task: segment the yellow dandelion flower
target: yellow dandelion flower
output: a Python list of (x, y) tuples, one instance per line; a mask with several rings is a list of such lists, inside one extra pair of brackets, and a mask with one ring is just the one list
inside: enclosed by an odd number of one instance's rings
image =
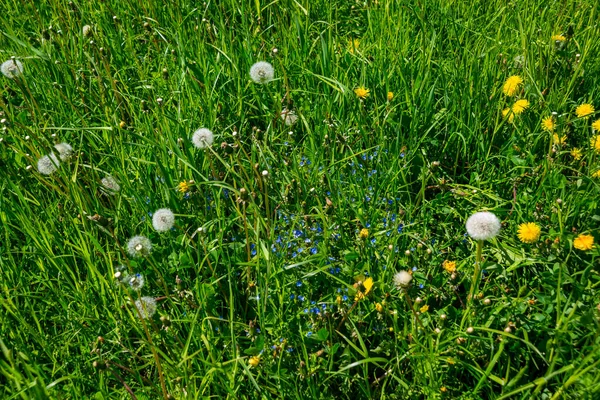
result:
[(358, 39), (349, 40), (348, 48), (348, 52), (352, 54), (359, 51), (358, 50), (360, 42)]
[(584, 103), (586, 104), (582, 104), (577, 107), (575, 112), (576, 112), (577, 117), (582, 118), (589, 118), (590, 115), (594, 113), (595, 109), (594, 106), (588, 103)]
[(370, 94), (370, 90), (365, 88), (362, 86), (357, 88), (354, 91), (358, 98), (359, 97), (361, 99), (366, 99)]
[(369, 230), (365, 228), (363, 228), (359, 233), (359, 238), (365, 240), (363, 239), (367, 239), (369, 235)]
[(514, 96), (519, 88), (519, 86), (523, 83), (523, 79), (519, 76), (517, 75), (513, 75), (506, 80), (503, 87), (503, 93), (508, 96)]
[(553, 141), (554, 145), (558, 145), (561, 146), (565, 144), (567, 139), (567, 135), (559, 136), (557, 133), (553, 134)]
[(189, 184), (185, 181), (183, 181), (178, 184), (177, 189), (180, 193), (187, 193), (189, 190)]
[(594, 135), (590, 140), (590, 145), (596, 152), (600, 153), (600, 135)]
[(555, 131), (554, 130), (556, 126), (554, 119), (552, 116), (550, 116), (543, 119), (541, 125), (542, 123), (542, 129), (549, 132)]
[(249, 366), (255, 367), (259, 365), (260, 361), (259, 357), (255, 356), (254, 356), (250, 358), (248, 362), (251, 365)]
[(508, 123), (513, 123), (514, 119), (514, 112), (512, 112), (510, 108), (506, 108), (502, 110), (502, 114), (503, 118), (507, 118), (508, 116)]
[(582, 156), (582, 152), (581, 149), (577, 148), (573, 148), (570, 153), (570, 154), (574, 159), (575, 160), (580, 160)]
[(394, 93), (390, 91), (388, 92), (387, 93), (387, 100), (390, 101), (394, 98)]
[(440, 389), (441, 392), (446, 392), (447, 390), (448, 389), (444, 386), (443, 385)]
[(383, 311), (383, 305), (382, 307), (381, 303), (376, 303), (375, 306), (376, 311), (380, 313), (384, 312)]
[(591, 235), (584, 234), (580, 234), (579, 236), (574, 239), (573, 244), (576, 249), (584, 251), (593, 249), (594, 243), (594, 237)]
[(530, 221), (529, 223), (524, 223), (519, 225), (518, 233), (518, 237), (521, 242), (526, 243), (533, 243), (538, 241), (541, 233), (541, 229), (539, 225)]
[(598, 170), (592, 174), (592, 178), (596, 178), (596, 179), (600, 178), (600, 169)]
[(592, 127), (594, 131), (600, 131), (600, 119), (597, 120), (592, 123)]
[(452, 273), (456, 271), (456, 263), (455, 261), (445, 260), (442, 264), (443, 267), (448, 273)]
[(566, 41), (566, 37), (561, 34), (557, 34), (555, 35), (554, 35), (550, 38), (554, 41), (558, 41), (562, 42)]
[(425, 305), (420, 308), (420, 312), (423, 313), (427, 312), (429, 310), (429, 306), (427, 305)]
[(520, 114), (528, 108), (530, 104), (528, 100), (524, 99), (521, 99), (516, 101), (512, 107), (512, 110), (515, 115), (519, 115)]
[(372, 290), (374, 283), (372, 278), (370, 277), (363, 282), (363, 286), (365, 289), (365, 295), (366, 295)]

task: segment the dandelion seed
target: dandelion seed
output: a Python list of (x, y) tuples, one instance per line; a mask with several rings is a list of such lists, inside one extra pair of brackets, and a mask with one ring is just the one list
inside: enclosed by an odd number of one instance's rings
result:
[(196, 148), (202, 149), (208, 147), (212, 146), (214, 139), (214, 135), (212, 131), (206, 128), (200, 128), (194, 132), (192, 138), (192, 142)]
[(148, 319), (152, 317), (155, 313), (157, 308), (156, 301), (153, 297), (142, 297), (135, 302), (136, 307), (139, 315), (142, 319)]
[(252, 65), (249, 72), (251, 78), (255, 83), (262, 84), (266, 84), (274, 79), (274, 70), (273, 66), (269, 63), (264, 61), (260, 61)]
[(467, 219), (466, 226), (467, 232), (474, 240), (488, 240), (497, 236), (501, 228), (500, 220), (491, 212), (477, 212)]
[(23, 71), (23, 64), (17, 59), (12, 58), (12, 59), (6, 61), (0, 65), (0, 70), (4, 76), (10, 79), (14, 79), (22, 75)]
[(67, 143), (59, 143), (54, 146), (54, 148), (58, 151), (60, 159), (64, 161), (68, 160), (73, 154), (73, 150), (72, 146)]
[(399, 289), (405, 289), (409, 287), (412, 279), (412, 275), (408, 272), (403, 270), (395, 274), (393, 279), (394, 281), (395, 286)]
[(590, 250), (594, 247), (594, 236), (585, 234), (581, 234), (575, 238), (573, 242), (574, 247), (579, 250), (585, 251)]
[(120, 186), (117, 182), (112, 176), (108, 175), (100, 181), (104, 189), (107, 189), (106, 193), (113, 195), (120, 191)]
[(365, 88), (362, 86), (357, 88), (354, 91), (358, 98), (365, 100), (370, 94), (370, 90)]
[(60, 164), (58, 157), (54, 153), (50, 153), (50, 154), (42, 157), (38, 160), (37, 164), (37, 168), (39, 172), (45, 175), (50, 175), (55, 172), (58, 168)]
[(594, 113), (595, 109), (594, 109), (593, 105), (592, 105), (588, 103), (586, 103), (579, 105), (576, 109), (576, 113), (577, 117), (582, 118), (589, 118), (590, 115)]
[(538, 241), (541, 233), (541, 229), (539, 225), (530, 221), (529, 223), (524, 223), (519, 226), (518, 233), (518, 237), (521, 242), (530, 244)]
[(147, 256), (151, 253), (152, 247), (151, 241), (145, 236), (138, 235), (133, 237), (129, 239), (127, 246), (127, 250), (130, 256), (134, 258), (139, 257), (143, 257)]
[(175, 217), (172, 211), (168, 208), (164, 208), (158, 210), (153, 214), (152, 223), (155, 230), (159, 232), (164, 232), (169, 230), (174, 226)]
[(281, 112), (281, 117), (284, 122), (286, 126), (290, 126), (294, 125), (297, 121), (298, 117), (294, 111), (283, 108)]
[(506, 80), (503, 87), (503, 93), (507, 96), (511, 97), (515, 95), (523, 81), (521, 77), (517, 75), (513, 75)]
[(518, 115), (525, 111), (530, 105), (529, 101), (525, 99), (520, 99), (515, 102), (512, 107), (512, 110), (515, 115)]
[(131, 289), (138, 291), (142, 289), (145, 283), (145, 281), (144, 276), (138, 273), (131, 276), (129, 276), (128, 282)]

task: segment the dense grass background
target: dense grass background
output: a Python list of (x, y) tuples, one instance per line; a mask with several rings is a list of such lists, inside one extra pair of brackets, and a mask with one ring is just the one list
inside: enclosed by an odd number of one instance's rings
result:
[[(600, 36), (597, 1), (311, 1), (153, 1), (37, 2), (9, 0), (0, 5), (0, 55), (19, 58), (25, 64), (22, 79), (2, 79), (0, 166), (0, 294), (0, 394), (2, 398), (307, 398), (466, 399), (597, 398), (600, 389), (597, 249), (582, 253), (571, 246), (578, 232), (597, 234), (599, 186), (593, 175), (600, 165), (590, 145), (592, 119), (576, 118), (574, 109), (584, 102), (599, 106)], [(475, 258), (475, 243), (465, 236), (465, 218), (482, 208), (494, 211), (504, 223), (501, 235), (484, 246), (485, 274), (472, 308), (465, 310)], [(512, 74), (525, 79), (520, 95), (532, 105), (511, 124), (500, 113), (514, 101), (502, 94), (502, 84)], [(36, 161), (63, 140), (73, 146), (77, 155), (50, 177), (36, 172)], [(147, 234), (155, 248), (148, 259), (129, 259), (124, 248), (129, 237)], [(176, 229), (161, 235), (152, 229), (150, 213), (167, 206), (177, 214)], [(254, 84), (247, 73), (251, 65), (261, 59), (274, 64), (277, 79), (267, 85)], [(131, 291), (112, 277), (120, 265), (146, 276), (142, 292)], [(515, 237), (518, 224), (535, 221), (543, 228), (540, 242), (528, 246)], [(198, 127), (212, 128), (217, 137), (211, 150), (195, 150), (189, 139)], [(156, 297), (159, 308), (153, 319), (141, 321), (132, 303), (140, 296)], [(540, 121), (556, 111), (558, 135), (568, 135), (565, 145), (555, 146)], [(401, 269), (413, 270), (413, 286), (406, 295), (394, 288), (392, 276)], [(117, 196), (106, 195), (99, 181), (109, 173), (122, 185)], [(294, 127), (285, 127), (279, 114), (283, 108), (293, 109), (300, 118)], [(367, 275), (376, 283), (364, 300), (353, 301)], [(458, 272), (454, 279), (441, 267), (444, 260), (457, 260)], [(420, 328), (405, 299), (412, 298), (424, 328)], [(352, 90), (362, 85), (371, 95), (360, 101)], [(559, 49), (550, 37), (570, 33)], [(584, 151), (580, 161), (569, 155), (574, 146)], [(358, 238), (362, 227), (370, 230), (368, 239)], [(182, 181), (191, 186), (185, 194), (177, 189)], [(91, 36), (81, 34), (84, 24), (92, 27)]]

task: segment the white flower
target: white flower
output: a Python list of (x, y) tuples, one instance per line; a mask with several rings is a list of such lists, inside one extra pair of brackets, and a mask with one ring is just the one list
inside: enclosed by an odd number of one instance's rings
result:
[(249, 72), (251, 78), (255, 83), (262, 84), (268, 83), (269, 81), (273, 80), (274, 76), (274, 71), (273, 67), (269, 62), (261, 61), (256, 63), (251, 67)]
[(173, 213), (170, 209), (164, 208), (158, 210), (153, 214), (152, 223), (155, 230), (161, 232), (167, 231), (171, 229), (174, 225), (175, 217)]
[(115, 193), (120, 191), (120, 186), (117, 182), (112, 176), (109, 175), (104, 178), (101, 181), (102, 186), (106, 189), (109, 189), (105, 191), (105, 192), (109, 194), (114, 195)]
[(402, 288), (408, 288), (412, 279), (412, 275), (408, 272), (403, 270), (395, 274), (393, 280), (394, 278), (394, 284), (395, 284), (397, 288), (401, 289)]
[(72, 146), (67, 143), (59, 143), (54, 146), (54, 148), (58, 151), (60, 159), (64, 161), (68, 160), (73, 154), (73, 150)]
[(138, 311), (138, 315), (143, 319), (147, 319), (152, 317), (155, 313), (157, 308), (156, 304), (156, 300), (152, 297), (142, 297), (135, 302), (135, 305)]
[(212, 145), (214, 140), (214, 135), (212, 131), (206, 128), (200, 128), (194, 132), (192, 137), (192, 141), (195, 147), (201, 149), (208, 147)]
[(294, 125), (297, 121), (298, 117), (294, 111), (283, 108), (281, 112), (281, 117), (284, 122), (286, 126), (290, 126)]
[(500, 220), (491, 212), (477, 212), (467, 219), (466, 225), (467, 233), (475, 240), (488, 240), (497, 236), (501, 228)]
[(0, 66), (0, 70), (4, 76), (8, 78), (13, 79), (21, 75), (23, 71), (23, 64), (18, 60), (13, 58), (4, 62)]
[(149, 255), (152, 249), (152, 245), (150, 241), (147, 237), (143, 236), (135, 236), (130, 238), (127, 245), (127, 250), (130, 256), (135, 258), (136, 257), (141, 257)]
[(134, 290), (138, 291), (142, 289), (144, 285), (145, 281), (143, 275), (142, 275), (138, 273), (128, 277), (128, 282), (130, 287)]
[(60, 164), (58, 157), (54, 153), (50, 153), (50, 154), (42, 157), (38, 160), (37, 164), (37, 168), (39, 172), (46, 175), (50, 175), (55, 172), (58, 168)]

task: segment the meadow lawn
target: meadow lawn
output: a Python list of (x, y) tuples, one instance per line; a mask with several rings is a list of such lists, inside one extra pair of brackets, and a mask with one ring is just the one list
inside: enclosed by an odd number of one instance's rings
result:
[(600, 169), (600, 53), (600, 4), (595, 0), (250, 0), (128, 0), (58, 1), (4, 0), (0, 6), (0, 285), (0, 399), (497, 399), (599, 399), (600, 395), (600, 269), (598, 261)]

